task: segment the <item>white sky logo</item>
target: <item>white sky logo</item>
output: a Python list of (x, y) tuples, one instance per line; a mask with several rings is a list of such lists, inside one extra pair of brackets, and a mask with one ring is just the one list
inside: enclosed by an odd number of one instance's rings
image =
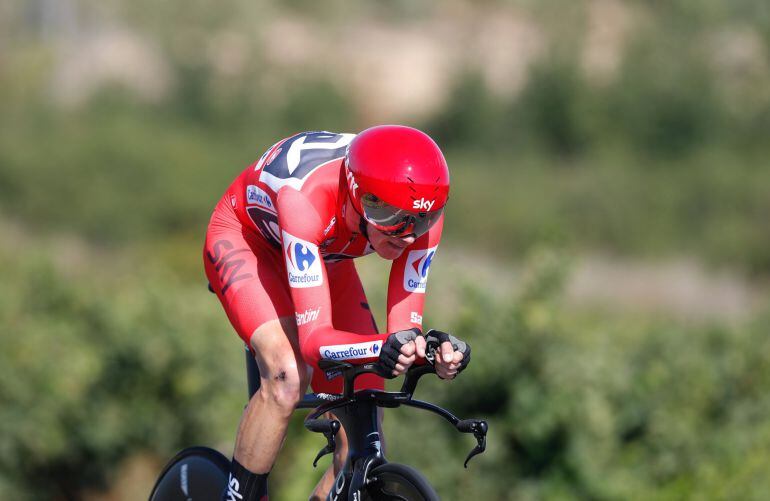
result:
[(413, 204), (413, 208), (416, 209), (430, 211), (434, 204), (435, 204), (435, 200), (428, 201), (424, 198), (420, 198), (422, 199), (414, 200)]

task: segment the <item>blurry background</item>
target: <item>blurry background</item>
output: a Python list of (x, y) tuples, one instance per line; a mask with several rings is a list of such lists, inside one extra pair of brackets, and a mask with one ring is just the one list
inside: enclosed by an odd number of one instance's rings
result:
[[(390, 459), (421, 467), (445, 499), (762, 499), (770, 489), (770, 300), (770, 3), (764, 0), (638, 1), (391, 1), (9, 0), (0, 4), (0, 493), (3, 499), (144, 499), (163, 463), (181, 447), (205, 443), (229, 455), (246, 394), (242, 348), (215, 298), (206, 291), (200, 249), (210, 211), (230, 181), (277, 139), (302, 130), (357, 131), (380, 122), (406, 123), (429, 131), (448, 154), (453, 182), (443, 245), (431, 275), (425, 326), (447, 328), (474, 345), (474, 364), (451, 386), (427, 381), (419, 392), (466, 417), (487, 417), (490, 422), (489, 450), (462, 470), (462, 460), (474, 443), (431, 416), (408, 410), (388, 412)], [(304, 431), (298, 414), (271, 480), (275, 500), (303, 500), (322, 471), (310, 466), (324, 439)], [(358, 263), (382, 326), (388, 264), (368, 257)]]

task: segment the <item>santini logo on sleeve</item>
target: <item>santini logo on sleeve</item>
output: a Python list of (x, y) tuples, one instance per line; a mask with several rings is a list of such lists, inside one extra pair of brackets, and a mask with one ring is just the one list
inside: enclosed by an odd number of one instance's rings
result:
[(421, 250), (410, 251), (407, 257), (404, 273), (404, 277), (403, 286), (406, 291), (411, 292), (424, 293), (426, 289), (428, 275), (429, 269), (437, 248), (436, 246), (427, 249)]
[(318, 247), (314, 244), (296, 237), (282, 230), (283, 248), (288, 276), (289, 286), (296, 288), (305, 288), (319, 286), (323, 284), (322, 260), (319, 258)]
[(306, 324), (317, 320), (320, 312), (320, 307), (314, 309), (308, 308), (302, 313), (295, 312), (295, 316), (296, 322), (298, 326)]
[(319, 350), (321, 357), (325, 359), (340, 360), (358, 359), (378, 357), (382, 345), (382, 341), (375, 341), (371, 342), (339, 345), (321, 346)]

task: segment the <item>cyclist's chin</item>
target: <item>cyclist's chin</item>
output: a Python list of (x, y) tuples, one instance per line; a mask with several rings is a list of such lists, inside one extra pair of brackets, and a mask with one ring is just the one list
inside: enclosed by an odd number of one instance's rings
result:
[(382, 240), (378, 242), (372, 242), (372, 246), (377, 254), (382, 258), (388, 260), (394, 260), (401, 256), (405, 248), (391, 243), (386, 240)]

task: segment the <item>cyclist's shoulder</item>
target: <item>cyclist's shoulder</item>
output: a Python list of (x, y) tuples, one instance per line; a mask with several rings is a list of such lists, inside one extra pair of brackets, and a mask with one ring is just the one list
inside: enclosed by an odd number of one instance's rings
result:
[(329, 132), (308, 131), (296, 134), (278, 142), (265, 152), (255, 166), (253, 171), (258, 174), (259, 181), (269, 187), (277, 194), (284, 186), (308, 193), (320, 189), (327, 189), (335, 187), (348, 144), (354, 135)]
[(289, 186), (284, 186), (278, 192), (276, 198), (276, 206), (281, 228), (290, 231), (299, 231), (314, 243), (320, 243), (326, 221), (334, 217), (336, 207), (334, 194), (329, 193), (320, 183), (313, 188), (306, 186), (301, 191)]
[(319, 231), (323, 230), (331, 219), (336, 215), (342, 165), (347, 146), (354, 135), (323, 131), (307, 131), (298, 133), (278, 141), (265, 151), (260, 158), (245, 169), (232, 184), (229, 191), (238, 205), (244, 212), (263, 211), (284, 222), (293, 225), (305, 219), (316, 221), (323, 226)]
[(278, 171), (292, 176), (298, 169), (300, 174), (309, 167), (312, 168), (334, 159), (339, 159), (344, 157), (348, 146), (356, 134), (325, 131), (304, 131), (289, 136), (277, 142), (264, 152), (257, 165), (264, 168), (267, 172)]

